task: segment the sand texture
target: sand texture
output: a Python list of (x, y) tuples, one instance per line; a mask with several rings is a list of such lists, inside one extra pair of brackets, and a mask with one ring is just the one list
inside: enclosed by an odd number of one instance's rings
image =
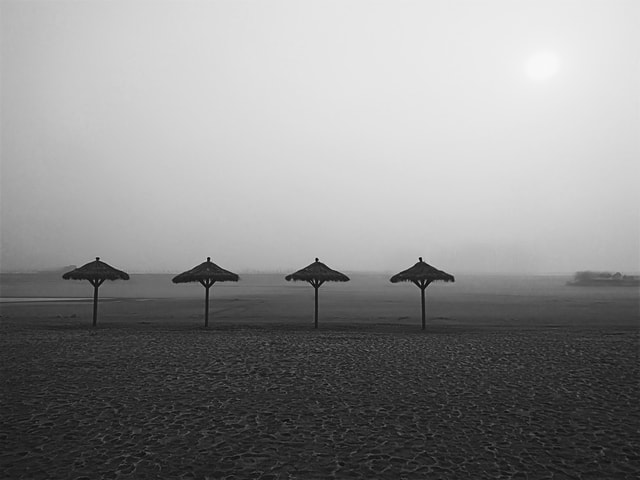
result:
[(317, 331), (294, 325), (243, 326), (217, 325), (209, 329), (173, 324), (151, 325), (143, 323), (90, 330), (79, 321), (25, 323), (4, 318), (0, 345), (2, 360), (2, 396), (1, 465), (4, 478), (141, 478), (226, 479), (411, 478), (636, 479), (640, 471), (638, 384), (638, 337), (635, 329), (516, 328), (432, 328), (423, 333), (405, 326), (334, 326)]

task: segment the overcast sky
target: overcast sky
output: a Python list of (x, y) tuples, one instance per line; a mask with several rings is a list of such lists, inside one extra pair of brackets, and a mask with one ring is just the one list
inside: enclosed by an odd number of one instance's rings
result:
[(637, 0), (369, 1), (5, 1), (1, 2), (1, 269), (6, 270), (42, 269), (89, 262), (96, 256), (123, 270), (181, 272), (212, 256), (213, 261), (233, 271), (298, 269), (318, 258), (339, 270), (402, 270), (423, 256), (426, 262), (450, 272), (570, 272), (583, 269), (640, 271), (640, 4)]

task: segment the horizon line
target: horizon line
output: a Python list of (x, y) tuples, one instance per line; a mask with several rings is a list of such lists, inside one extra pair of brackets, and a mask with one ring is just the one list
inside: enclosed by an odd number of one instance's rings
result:
[[(610, 272), (616, 272), (619, 270), (593, 269), (585, 269), (581, 270), (536, 272), (530, 271), (500, 271), (478, 270), (462, 270), (452, 275), (468, 275), (472, 276), (477, 275), (506, 276), (514, 275), (537, 276), (573, 275), (579, 271)], [(51, 275), (65, 272), (65, 269), (46, 269), (42, 270), (32, 269), (27, 270), (0, 270), (0, 274), (30, 274)], [(286, 275), (290, 273), (290, 269), (247, 269), (238, 271), (238, 275), (257, 275), (261, 274), (278, 275)], [(344, 272), (349, 274), (364, 275), (385, 275), (398, 273), (394, 270), (387, 269), (371, 270), (353, 269), (353, 270), (346, 269)], [(127, 272), (132, 275), (176, 275), (181, 273), (177, 271), (159, 270), (134, 270)], [(640, 272), (628, 271), (620, 273), (636, 274)]]

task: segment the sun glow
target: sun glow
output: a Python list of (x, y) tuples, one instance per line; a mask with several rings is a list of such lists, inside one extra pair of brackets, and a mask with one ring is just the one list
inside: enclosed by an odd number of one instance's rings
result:
[(531, 56), (527, 61), (525, 65), (525, 72), (530, 79), (538, 81), (543, 81), (549, 79), (558, 73), (560, 66), (560, 61), (558, 56), (552, 52), (538, 52)]

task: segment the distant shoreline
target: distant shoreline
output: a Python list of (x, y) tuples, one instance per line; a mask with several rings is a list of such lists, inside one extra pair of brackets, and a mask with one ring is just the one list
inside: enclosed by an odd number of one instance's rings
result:
[(566, 283), (570, 286), (574, 286), (601, 287), (636, 287), (640, 286), (640, 281), (636, 280), (584, 280), (580, 281), (571, 281)]
[(636, 275), (628, 275), (618, 272), (614, 273), (606, 272), (584, 271), (580, 271), (575, 273), (573, 280), (567, 282), (567, 285), (572, 286), (618, 287), (635, 287), (640, 286), (640, 276)]

